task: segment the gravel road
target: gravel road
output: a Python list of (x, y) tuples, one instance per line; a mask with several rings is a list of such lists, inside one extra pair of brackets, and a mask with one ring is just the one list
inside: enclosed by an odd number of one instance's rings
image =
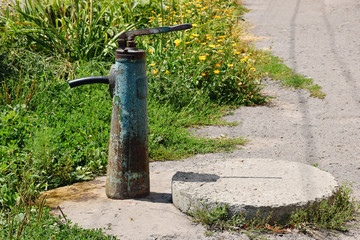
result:
[[(93, 198), (85, 198), (85, 205), (77, 201), (60, 203), (60, 206), (72, 221), (88, 228), (109, 226), (108, 233), (117, 235), (122, 239), (250, 239), (245, 235), (236, 235), (228, 233), (221, 233), (206, 237), (204, 227), (195, 224), (171, 204), (171, 177), (178, 171), (182, 171), (189, 166), (208, 160), (230, 158), (266, 158), (304, 163), (311, 165), (317, 164), (320, 169), (330, 172), (339, 182), (352, 182), (355, 196), (360, 201), (360, 66), (360, 4), (358, 0), (244, 0), (245, 6), (253, 10), (245, 15), (245, 19), (254, 25), (254, 35), (266, 38), (256, 42), (256, 47), (270, 49), (272, 53), (284, 59), (286, 64), (300, 73), (313, 78), (316, 83), (322, 86), (327, 95), (324, 100), (313, 98), (304, 90), (283, 89), (279, 83), (269, 80), (264, 81), (265, 85), (264, 93), (275, 98), (266, 106), (240, 108), (225, 118), (229, 121), (237, 121), (242, 123), (235, 127), (207, 127), (196, 130), (195, 134), (206, 136), (214, 136), (227, 135), (228, 137), (245, 136), (252, 140), (247, 146), (232, 153), (199, 155), (182, 161), (166, 162), (155, 162), (150, 165), (152, 193), (148, 199), (115, 201), (107, 200), (103, 190), (98, 191)], [(360, 239), (360, 228), (354, 228), (350, 232), (339, 234), (335, 236), (325, 232), (306, 235), (295, 232), (283, 235), (268, 235), (268, 239)], [(104, 184), (104, 177), (97, 179), (100, 189)]]

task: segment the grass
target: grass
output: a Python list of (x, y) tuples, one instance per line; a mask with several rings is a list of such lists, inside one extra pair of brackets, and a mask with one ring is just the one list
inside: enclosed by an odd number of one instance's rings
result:
[(291, 213), (290, 217), (281, 223), (271, 222), (271, 214), (267, 217), (262, 217), (258, 214), (253, 219), (248, 219), (245, 214), (240, 213), (230, 216), (226, 205), (218, 205), (216, 208), (210, 209), (206, 206), (201, 207), (190, 213), (196, 222), (200, 222), (208, 228), (208, 231), (230, 231), (246, 233), (250, 236), (254, 236), (259, 237), (261, 233), (285, 233), (290, 232), (294, 229), (297, 229), (304, 233), (323, 230), (328, 230), (342, 232), (348, 231), (353, 226), (349, 223), (359, 217), (360, 203), (351, 197), (352, 191), (350, 186), (343, 184), (330, 200), (325, 200), (315, 203), (304, 209), (298, 209)]
[(321, 91), (322, 87), (314, 83), (313, 79), (304, 76), (300, 74), (295, 73), (292, 69), (283, 64), (283, 61), (278, 57), (273, 56), (266, 52), (263, 52), (261, 58), (263, 60), (256, 65), (259, 70), (264, 73), (270, 77), (274, 80), (278, 80), (281, 81), (282, 85), (287, 87), (291, 87), (296, 89), (299, 88), (308, 90), (311, 96), (319, 98), (324, 99), (326, 95), (325, 93)]
[[(234, 125), (238, 123), (227, 123), (220, 119), (237, 106), (251, 106), (266, 103), (267, 97), (261, 95), (261, 80), (269, 71), (262, 69), (266, 54), (254, 50), (237, 37), (243, 30), (238, 23), (242, 21), (241, 16), (246, 10), (234, 0), (222, 1), (178, 1), (174, 0), (140, 1), (47, 0), (25, 1), (20, 9), (20, 1), (2, 0), (0, 6), (0, 199), (0, 237), (5, 238), (44, 238), (91, 239), (103, 236), (100, 230), (90, 231), (66, 224), (62, 225), (48, 213), (48, 209), (33, 205), (42, 191), (79, 181), (88, 180), (106, 172), (110, 123), (111, 102), (107, 87), (102, 85), (69, 89), (66, 81), (92, 75), (107, 75), (114, 58), (117, 37), (122, 31), (192, 22), (193, 28), (187, 31), (137, 38), (138, 48), (147, 50), (147, 73), (149, 84), (148, 110), (149, 118), (149, 157), (154, 161), (181, 159), (195, 154), (212, 152), (231, 151), (246, 143), (245, 138), (201, 138), (192, 136), (188, 128), (206, 125)], [(279, 70), (274, 67), (272, 74)], [(289, 71), (290, 78), (295, 75)], [(277, 65), (270, 61), (271, 66)]]

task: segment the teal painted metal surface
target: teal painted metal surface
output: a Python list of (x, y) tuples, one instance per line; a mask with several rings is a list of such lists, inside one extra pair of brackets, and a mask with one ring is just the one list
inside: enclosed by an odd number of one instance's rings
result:
[(148, 137), (147, 98), (148, 90), (145, 63), (145, 57), (143, 58), (134, 60), (124, 59), (116, 59), (115, 70), (116, 79), (113, 100), (113, 105), (109, 152), (107, 180), (106, 181), (106, 193), (108, 197), (118, 199), (142, 197), (148, 195), (150, 190), (148, 148)]

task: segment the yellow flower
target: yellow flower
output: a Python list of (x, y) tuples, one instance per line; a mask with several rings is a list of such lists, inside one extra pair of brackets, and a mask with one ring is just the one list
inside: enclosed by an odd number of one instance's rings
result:
[(200, 57), (199, 55), (199, 60), (206, 60), (206, 56), (205, 55), (201, 55)]
[(220, 19), (221, 17), (217, 15), (213, 17), (216, 19)]
[(148, 52), (151, 53), (154, 51), (151, 49), (149, 49)]
[(233, 64), (229, 64), (226, 66), (230, 67), (233, 67)]
[(176, 39), (174, 42), (176, 46), (180, 46), (179, 45), (181, 41), (180, 39)]
[(215, 48), (216, 46), (212, 44), (208, 46), (211, 48)]
[(219, 36), (220, 39), (223, 39), (227, 36)]
[(171, 73), (167, 70), (164, 72), (167, 74)]
[(150, 64), (151, 68), (152, 67), (156, 65), (153, 63)]
[(195, 24), (192, 24), (193, 27), (197, 27), (199, 25)]
[(206, 45), (208, 43), (204, 42), (206, 43), (202, 43), (202, 45)]
[(231, 47), (236, 47), (237, 44), (235, 43), (231, 45), (233, 46)]
[(190, 36), (190, 39), (194, 39), (194, 36)]
[(223, 53), (223, 50), (219, 50), (218, 53)]
[(236, 51), (234, 51), (234, 54), (240, 54), (240, 52)]
[(201, 73), (202, 76), (206, 76), (206, 73)]
[(244, 58), (239, 60), (242, 62), (245, 62), (247, 60)]
[(153, 70), (152, 72), (153, 74), (157, 74), (159, 72), (157, 70)]
[(250, 68), (250, 70), (255, 71), (257, 70), (254, 68)]
[(208, 40), (212, 39), (212, 37), (213, 36), (209, 35), (207, 36), (206, 37), (207, 41)]
[(189, 41), (187, 42), (184, 43), (186, 44), (190, 44), (192, 42)]
[(220, 67), (220, 64), (217, 64), (214, 66), (219, 67)]
[(219, 74), (221, 72), (218, 70), (214, 70), (215, 75), (216, 74)]
[(199, 37), (199, 34), (194, 34), (196, 33), (192, 34), (192, 36), (197, 37)]

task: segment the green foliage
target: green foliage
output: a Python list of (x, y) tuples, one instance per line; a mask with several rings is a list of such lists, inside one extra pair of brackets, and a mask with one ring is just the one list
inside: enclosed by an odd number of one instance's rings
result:
[[(149, 105), (149, 141), (150, 159), (155, 160), (171, 160), (184, 158), (199, 153), (204, 153), (226, 151), (231, 151), (240, 145), (244, 145), (247, 141), (246, 139), (240, 137), (234, 138), (228, 138), (224, 137), (216, 138), (201, 138), (192, 135), (185, 127), (201, 124), (223, 124), (218, 121), (218, 117), (225, 113), (218, 112), (220, 109), (201, 109), (205, 112), (199, 112), (189, 109), (184, 109), (180, 112), (175, 111), (172, 107), (161, 105), (150, 100)], [(206, 116), (210, 116), (210, 118), (205, 118)]]
[[(33, 1), (17, 1), (0, 10), (0, 206), (0, 237), (36, 238), (41, 239), (106, 239), (100, 231), (82, 230), (75, 226), (59, 224), (41, 204), (36, 208), (32, 207), (41, 191), (78, 181), (87, 180), (104, 173), (106, 169), (111, 110), (111, 102), (106, 85), (84, 86), (70, 90), (65, 81), (75, 78), (96, 75), (108, 75), (119, 34), (126, 30), (177, 24), (188, 22), (194, 24), (190, 31), (137, 38), (138, 48), (147, 50), (149, 86), (149, 155), (152, 160), (179, 159), (199, 153), (229, 151), (246, 142), (243, 138), (217, 138), (211, 139), (192, 136), (188, 128), (200, 125), (227, 124), (220, 120), (233, 106), (261, 104), (267, 99), (260, 95), (262, 74), (255, 68), (256, 54), (247, 52), (248, 47), (238, 40), (236, 24), (244, 8), (232, 1), (215, 1), (205, 0), (201, 2), (180, 1), (80, 0), (37, 0)], [(226, 216), (222, 208), (219, 213), (214, 212), (209, 221)], [(242, 218), (232, 220), (240, 224)]]
[(222, 231), (222, 230), (226, 229), (229, 222), (230, 218), (229, 214), (227, 210), (227, 205), (221, 206), (223, 205), (218, 205), (216, 208), (212, 209), (207, 208), (204, 204), (203, 207), (198, 209), (190, 214), (196, 219), (194, 220), (208, 226), (210, 228), (209, 229)]
[(333, 229), (341, 231), (346, 231), (350, 227), (345, 223), (353, 219), (357, 213), (359, 209), (360, 205), (351, 197), (352, 191), (351, 187), (344, 185), (335, 193), (334, 198), (328, 201), (324, 200), (319, 203), (316, 203), (303, 210), (298, 210), (293, 213), (291, 217), (291, 224), (293, 224), (298, 228), (306, 232), (308, 229), (313, 228)]
[(321, 91), (321, 86), (313, 83), (313, 79), (304, 76), (296, 73), (290, 68), (283, 64), (282, 60), (277, 57), (272, 56), (268, 53), (264, 52), (261, 55), (261, 61), (258, 61), (256, 66), (260, 70), (265, 74), (266, 74), (275, 80), (280, 80), (284, 86), (295, 88), (299, 88), (306, 89), (310, 92), (310, 95), (321, 99), (324, 99), (326, 95), (325, 93)]
[(246, 62), (240, 61), (245, 55), (246, 47), (241, 43), (236, 35), (236, 25), (240, 18), (234, 12), (243, 12), (242, 8), (233, 1), (215, 1), (205, 0), (200, 3), (196, 2), (186, 1), (178, 5), (170, 5), (161, 13), (154, 11), (150, 19), (151, 27), (162, 25), (174, 25), (188, 22), (193, 24), (193, 28), (184, 32), (178, 32), (167, 34), (163, 37), (149, 36), (140, 44), (151, 53), (147, 56), (150, 68), (148, 68), (149, 82), (149, 93), (153, 98), (162, 103), (169, 103), (178, 109), (191, 105), (201, 106), (208, 102), (216, 104), (245, 105), (262, 104), (267, 99), (260, 95), (260, 83), (256, 69)]
[(250, 219), (244, 214), (241, 213), (230, 216), (227, 209), (227, 205), (218, 204), (215, 208), (210, 208), (204, 204), (200, 207), (189, 213), (193, 217), (195, 221), (204, 224), (210, 231), (221, 231), (225, 230), (236, 231), (245, 231), (249, 236), (253, 236), (253, 233), (259, 234), (265, 232), (271, 232), (280, 233), (287, 232), (289, 228), (296, 228), (306, 233), (311, 229), (326, 229), (342, 231), (347, 231), (351, 226), (347, 223), (354, 219), (359, 212), (360, 206), (359, 202), (354, 200), (351, 195), (353, 189), (344, 183), (335, 194), (333, 198), (328, 200), (322, 200), (321, 202), (315, 203), (305, 209), (298, 209), (292, 213), (290, 217), (287, 221), (280, 224), (276, 223), (271, 223), (271, 213), (267, 217), (263, 217), (257, 212), (256, 216)]
[(105, 235), (102, 229), (86, 229), (80, 228), (77, 224), (73, 225), (70, 221), (63, 223), (60, 218), (56, 218), (49, 213), (49, 209), (44, 208), (30, 207), (29, 205), (24, 209), (15, 209), (6, 215), (2, 213), (2, 218), (0, 218), (0, 239), (14, 239), (12, 238), (21, 239), (65, 239), (83, 240), (92, 239), (100, 240), (111, 239), (117, 239), (115, 236)]
[(146, 15), (151, 8), (156, 8), (156, 5), (151, 3), (151, 1), (117, 1), (103, 0), (99, 1), (85, 0), (70, 0), (66, 1), (56, 0), (46, 0), (22, 1), (16, 0), (12, 5), (13, 11), (3, 11), (4, 16), (0, 16), (0, 30), (4, 32), (5, 41), (9, 44), (14, 42), (19, 46), (25, 46), (35, 51), (41, 52), (49, 56), (59, 55), (69, 61), (82, 60), (89, 60), (98, 56), (104, 57), (112, 54), (118, 37), (122, 31), (126, 31), (135, 27), (140, 28), (147, 22)]

